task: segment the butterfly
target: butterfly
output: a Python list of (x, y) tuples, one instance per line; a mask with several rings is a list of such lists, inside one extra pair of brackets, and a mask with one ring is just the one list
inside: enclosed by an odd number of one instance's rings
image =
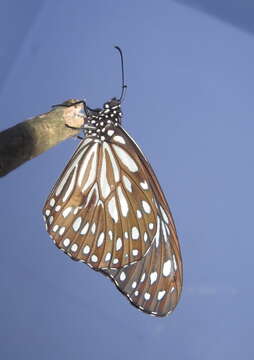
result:
[(125, 86), (123, 75), (122, 97), (112, 99), (104, 104), (102, 109), (91, 110), (83, 101), (86, 119), (84, 126), (85, 137), (80, 143), (52, 190), (43, 208), (43, 213), (47, 231), (56, 245), (73, 259), (83, 262), (111, 279), (119, 290), (125, 295), (134, 306), (146, 313), (158, 316), (165, 316), (172, 312), (178, 303), (182, 288), (183, 269), (178, 237), (172, 215), (164, 195), (150, 164), (136, 143), (122, 127), (121, 102)]

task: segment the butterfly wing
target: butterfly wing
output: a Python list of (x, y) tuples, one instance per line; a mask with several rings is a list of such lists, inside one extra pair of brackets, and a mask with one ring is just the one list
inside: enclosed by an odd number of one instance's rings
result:
[(103, 273), (111, 278), (117, 287), (130, 301), (134, 305), (143, 311), (156, 316), (165, 316), (172, 312), (179, 300), (182, 287), (182, 265), (181, 254), (176, 230), (173, 219), (166, 200), (155, 175), (151, 167), (134, 141), (130, 139), (132, 142), (132, 147), (135, 147), (135, 152), (139, 157), (146, 169), (146, 181), (150, 184), (156, 204), (156, 232), (149, 250), (141, 260), (132, 264), (129, 264), (120, 269), (111, 269), (103, 270)]
[(154, 192), (150, 185), (146, 167), (139, 152), (136, 152), (136, 146), (127, 134), (120, 126), (116, 127), (112, 125), (105, 135), (105, 141), (100, 141), (88, 137), (81, 142), (50, 194), (45, 204), (43, 211), (45, 218), (47, 230), (58, 247), (74, 259), (85, 262), (95, 269), (119, 268), (139, 260), (146, 254), (150, 247), (156, 232), (156, 218), (157, 210), (154, 198)]

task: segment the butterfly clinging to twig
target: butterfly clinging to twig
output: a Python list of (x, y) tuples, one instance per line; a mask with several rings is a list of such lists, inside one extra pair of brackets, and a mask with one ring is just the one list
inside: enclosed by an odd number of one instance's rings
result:
[(158, 316), (168, 315), (177, 305), (181, 293), (182, 283), (182, 261), (177, 234), (173, 219), (166, 200), (156, 177), (149, 163), (136, 143), (122, 127), (121, 103), (126, 86), (124, 82), (123, 59), (121, 49), (116, 47), (120, 53), (122, 66), (122, 92), (119, 99), (114, 98), (106, 103), (102, 109), (92, 110), (83, 102), (87, 118), (84, 128), (85, 137), (81, 142), (53, 188), (45, 204), (43, 211), (45, 218), (47, 231), (57, 246), (72, 258), (86, 263), (92, 268), (111, 278), (117, 287), (130, 301), (134, 305), (144, 312)]

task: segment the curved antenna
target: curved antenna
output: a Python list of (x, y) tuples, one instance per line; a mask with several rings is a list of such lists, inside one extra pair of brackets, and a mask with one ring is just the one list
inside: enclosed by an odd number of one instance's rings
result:
[(117, 46), (114, 47), (119, 51), (121, 59), (121, 63), (122, 77), (122, 90), (121, 95), (119, 99), (120, 103), (121, 102), (125, 93), (125, 91), (127, 87), (126, 83), (125, 85), (124, 76), (124, 71), (123, 56), (121, 48)]

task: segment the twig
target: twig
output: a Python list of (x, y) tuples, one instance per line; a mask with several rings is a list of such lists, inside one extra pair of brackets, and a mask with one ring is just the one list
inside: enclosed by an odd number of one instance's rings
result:
[[(76, 135), (80, 132), (79, 128), (83, 125), (86, 120), (82, 103), (70, 107), (58, 106), (54, 108), (50, 111), (20, 123), (10, 128), (0, 132), (0, 177), (4, 176), (14, 169), (56, 145), (60, 142)], [(72, 99), (64, 102), (63, 105), (69, 105), (80, 100)], [(69, 126), (74, 127), (75, 129), (68, 127)]]

